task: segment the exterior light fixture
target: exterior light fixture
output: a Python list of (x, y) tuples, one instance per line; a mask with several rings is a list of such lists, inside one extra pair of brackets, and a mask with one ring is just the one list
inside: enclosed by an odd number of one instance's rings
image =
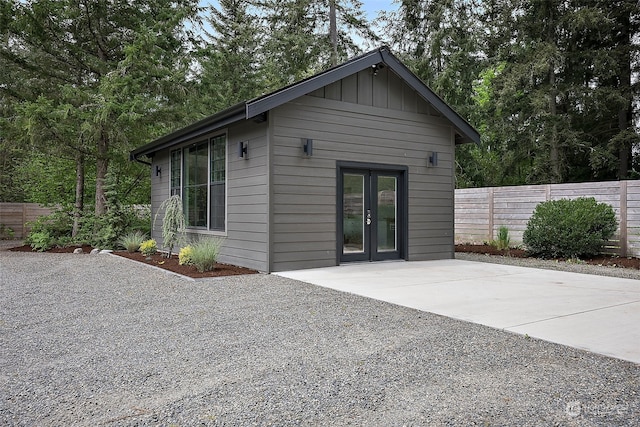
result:
[(429, 154), (427, 167), (434, 167), (438, 165), (438, 153), (436, 152), (430, 152)]
[(313, 140), (311, 139), (303, 138), (301, 139), (303, 152), (306, 156), (310, 157), (312, 156), (313, 146)]
[(239, 141), (238, 144), (238, 157), (247, 159), (247, 156), (248, 142)]
[(157, 176), (161, 176), (161, 167), (157, 165), (156, 164), (155, 171), (155, 175)]

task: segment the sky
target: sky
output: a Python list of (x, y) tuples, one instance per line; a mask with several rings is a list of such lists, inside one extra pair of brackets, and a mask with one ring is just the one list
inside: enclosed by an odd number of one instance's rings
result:
[[(367, 15), (367, 18), (371, 21), (377, 17), (377, 12), (381, 10), (391, 11), (398, 9), (398, 4), (394, 4), (393, 0), (361, 0), (363, 4), (363, 9)], [(217, 6), (218, 2), (215, 0), (201, 0), (199, 5), (203, 6), (212, 5)]]

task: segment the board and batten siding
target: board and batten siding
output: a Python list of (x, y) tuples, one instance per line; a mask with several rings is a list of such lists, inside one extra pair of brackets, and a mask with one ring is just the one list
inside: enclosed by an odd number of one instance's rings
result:
[(579, 183), (535, 185), (468, 189), (456, 189), (455, 194), (455, 243), (480, 243), (494, 239), (500, 226), (505, 226), (509, 229), (511, 240), (514, 244), (522, 244), (522, 237), (528, 221), (538, 204), (546, 200), (571, 199), (582, 197), (594, 197), (598, 202), (610, 204), (615, 211), (619, 226), (616, 234), (607, 246), (608, 251), (623, 255), (640, 256), (640, 180), (593, 182)]
[[(272, 255), (271, 268), (275, 271), (336, 265), (336, 161), (344, 161), (374, 163), (408, 167), (408, 260), (419, 260), (453, 257), (453, 130), (448, 122), (436, 116), (355, 103), (321, 97), (315, 92), (313, 96), (304, 96), (274, 109), (270, 113), (272, 157), (271, 186)], [(301, 138), (313, 138), (313, 155), (309, 158), (302, 153)], [(427, 168), (427, 158), (430, 151), (438, 151), (438, 167)]]
[[(266, 123), (244, 122), (193, 140), (178, 146), (182, 148), (227, 131), (227, 174), (226, 178), (227, 210), (226, 237), (219, 256), (218, 261), (263, 271), (268, 271), (268, 164), (267, 127)], [(170, 150), (164, 150), (153, 156), (152, 173), (152, 217), (155, 215), (161, 202), (169, 196), (170, 160)], [(204, 230), (188, 229), (188, 238), (194, 240), (203, 237), (221, 234)], [(161, 245), (162, 240), (162, 215), (160, 215), (151, 234)], [(248, 144), (248, 153), (246, 158), (239, 158), (237, 148), (239, 140)], [(161, 166), (163, 176), (155, 177), (155, 165)]]

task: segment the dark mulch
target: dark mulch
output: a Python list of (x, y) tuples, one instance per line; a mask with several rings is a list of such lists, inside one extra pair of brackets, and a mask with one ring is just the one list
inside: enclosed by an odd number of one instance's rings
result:
[[(81, 246), (55, 247), (48, 250), (45, 252), (52, 253), (73, 253), (74, 250), (78, 248), (82, 248), (84, 253), (90, 253), (93, 248), (88, 245), (83, 245)], [(22, 246), (16, 247), (8, 249), (9, 251), (22, 252), (34, 252), (30, 245), (24, 245)]]
[[(495, 247), (490, 245), (456, 245), (455, 248), (456, 252), (460, 252), (477, 253), (498, 256), (506, 256), (522, 258), (529, 257), (529, 254), (524, 250), (519, 249), (499, 250)], [(627, 268), (640, 269), (640, 258), (630, 257), (621, 257), (613, 255), (599, 255), (597, 256), (580, 260), (588, 264), (610, 266)], [(564, 259), (558, 259), (558, 261), (567, 261)]]
[[(242, 267), (227, 264), (217, 263), (214, 270), (201, 273), (193, 266), (180, 265), (176, 254), (169, 259), (160, 253), (153, 255), (149, 258), (139, 252), (131, 253), (124, 251), (118, 251), (113, 254), (177, 273), (193, 278), (219, 277), (236, 275), (253, 274), (257, 274), (258, 271)], [(92, 246), (73, 246), (58, 248), (53, 248), (47, 251), (49, 253), (72, 253), (76, 248), (80, 247), (83, 249), (83, 253), (87, 254), (91, 252)], [(11, 251), (26, 252), (32, 252), (32, 248), (28, 245), (8, 249)]]

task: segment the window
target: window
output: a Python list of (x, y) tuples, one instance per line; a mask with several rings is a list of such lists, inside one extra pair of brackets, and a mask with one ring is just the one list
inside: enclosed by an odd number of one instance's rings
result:
[(219, 135), (208, 140), (200, 141), (181, 150), (171, 151), (171, 194), (181, 194), (183, 198), (185, 216), (188, 227), (208, 229), (216, 231), (226, 231), (226, 135)]
[(173, 195), (181, 195), (181, 181), (182, 165), (181, 158), (182, 150), (175, 150), (171, 152), (171, 157), (170, 166), (171, 170), (170, 187), (170, 193), (173, 197)]
[(210, 222), (209, 227), (213, 230), (225, 231), (225, 196), (226, 174), (225, 164), (226, 158), (226, 137), (223, 135), (211, 139), (210, 146), (211, 157), (210, 178)]
[(184, 149), (184, 155), (185, 182), (183, 188), (183, 196), (187, 226), (194, 227), (207, 227), (207, 218), (208, 156), (208, 146), (207, 142), (200, 142)]

